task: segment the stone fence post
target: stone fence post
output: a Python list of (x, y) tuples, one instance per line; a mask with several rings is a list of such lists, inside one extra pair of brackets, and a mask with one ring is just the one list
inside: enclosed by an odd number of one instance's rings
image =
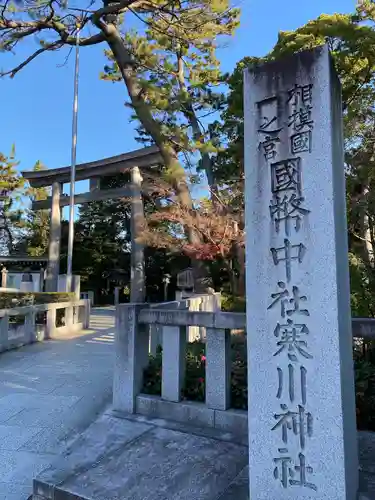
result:
[(65, 308), (65, 325), (66, 327), (70, 327), (73, 325), (74, 321), (74, 308), (73, 306), (69, 306)]
[(54, 307), (52, 308), (48, 308), (47, 311), (46, 332), (46, 337), (47, 339), (52, 338), (55, 332), (56, 328), (56, 308)]
[(7, 282), (8, 272), (6, 268), (4, 266), (1, 271), (1, 286), (2, 288), (6, 288), (7, 286)]
[(85, 329), (89, 329), (90, 327), (91, 308), (91, 300), (89, 299), (85, 299), (84, 314), (83, 328)]
[(117, 287), (117, 285), (114, 289), (114, 305), (117, 307), (119, 305), (120, 301), (119, 302), (120, 287)]
[(29, 343), (35, 342), (36, 338), (36, 330), (35, 319), (36, 313), (34, 307), (31, 307), (29, 311), (27, 313), (25, 317), (25, 336)]
[(113, 394), (113, 409), (127, 413), (135, 413), (136, 396), (141, 392), (143, 380), (143, 369), (148, 365), (149, 339), (149, 331), (147, 326), (138, 324), (138, 315), (140, 310), (147, 308), (147, 304), (122, 304), (117, 307), (115, 339), (115, 356), (114, 371)]
[(174, 326), (162, 326), (163, 344), (163, 350), (162, 391), (162, 398), (167, 401), (178, 402), (181, 400), (181, 393), (183, 386), (185, 374), (186, 356), (186, 327)]
[(0, 317), (0, 352), (3, 351), (7, 350), (8, 346), (8, 339), (9, 321), (9, 317), (6, 313), (1, 319)]

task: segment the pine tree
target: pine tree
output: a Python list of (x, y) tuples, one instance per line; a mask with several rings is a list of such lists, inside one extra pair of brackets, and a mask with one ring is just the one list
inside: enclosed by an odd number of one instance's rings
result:
[[(270, 53), (263, 58), (247, 57), (240, 61), (228, 81), (230, 89), (227, 108), (223, 114), (224, 125), (217, 124), (216, 132), (218, 140), (228, 143), (228, 148), (216, 156), (216, 172), (221, 183), (243, 192), (243, 152), (244, 148), (243, 121), (243, 69), (254, 64), (282, 58), (302, 50), (306, 50), (327, 43), (331, 51), (333, 61), (342, 84), (344, 128), (345, 138), (345, 155), (347, 186), (349, 239), (352, 286), (352, 306), (357, 315), (375, 315), (375, 304), (373, 300), (375, 288), (375, 182), (374, 168), (375, 148), (374, 132), (375, 128), (375, 6), (373, 1), (362, 0), (354, 14), (346, 14), (322, 15), (294, 31), (280, 33), (277, 43)], [(240, 198), (236, 201), (243, 206), (244, 200)]]
[[(50, 215), (49, 210), (39, 210), (35, 211), (30, 208), (26, 209), (24, 214), (25, 224), (25, 235), (19, 246), (21, 251), (26, 253), (31, 256), (37, 257), (46, 255), (48, 250), (49, 240)], [(45, 200), (49, 194), (49, 190), (46, 188), (35, 188), (29, 187), (26, 191), (26, 195), (30, 198), (31, 202), (36, 201)], [(47, 169), (41, 161), (37, 161), (33, 168), (34, 172)]]
[[(164, 136), (179, 152), (183, 152), (188, 167), (194, 166), (198, 152), (199, 167), (205, 171), (210, 189), (216, 195), (212, 197), (214, 204), (218, 195), (210, 154), (216, 150), (210, 138), (208, 122), (210, 116), (221, 109), (225, 101), (222, 84), (224, 80), (216, 54), (220, 38), (232, 35), (238, 24), (238, 9), (229, 10), (229, 2), (205, 2), (212, 10), (217, 9), (217, 18), (213, 22), (213, 12), (208, 8), (207, 12), (176, 8), (167, 14), (151, 16), (144, 34), (134, 31), (125, 34), (124, 41), (135, 62), (138, 84), (142, 90), (143, 98), (150, 110), (154, 120), (159, 126)], [(106, 66), (102, 78), (111, 81), (122, 81), (121, 69), (110, 51), (105, 51), (112, 64)], [(139, 132), (139, 141), (155, 140), (149, 130), (140, 123)], [(199, 28), (193, 30), (194, 25)]]
[(15, 148), (13, 146), (9, 157), (0, 152), (0, 255), (7, 255), (11, 254), (19, 236), (19, 232), (22, 226), (21, 210), (15, 206), (19, 200), (21, 190), (24, 186), (24, 182), (22, 178), (18, 173), (16, 168), (18, 163), (15, 159)]
[[(43, 2), (36, 0), (29, 0), (26, 7), (13, 2), (7, 2), (0, 14), (0, 43), (3, 50), (14, 51), (21, 40), (31, 36), (39, 41), (40, 47), (25, 60), (6, 73), (13, 77), (27, 64), (44, 52), (49, 52), (75, 45), (77, 29), (81, 30), (80, 46), (87, 46), (103, 43), (108, 45), (129, 97), (129, 102), (147, 136), (158, 146), (172, 186), (181, 205), (189, 210), (193, 209), (193, 202), (185, 170), (180, 160), (180, 133), (177, 142), (170, 134), (171, 128), (170, 123), (167, 127), (155, 116), (152, 101), (148, 97), (148, 85), (140, 73), (142, 66), (142, 56), (133, 52), (130, 45), (132, 34), (128, 27), (131, 22), (131, 18), (135, 19), (144, 35), (148, 53), (157, 56), (157, 45), (172, 48), (175, 54), (179, 54), (181, 64), (186, 50), (190, 51), (192, 61), (195, 53), (209, 52), (210, 47), (215, 45), (217, 37), (221, 34), (228, 34), (236, 27), (239, 11), (231, 8), (230, 0), (120, 0), (115, 2), (104, 0), (102, 6), (94, 8), (91, 3), (88, 9), (79, 10), (68, 1), (61, 3), (57, 1)], [(180, 92), (184, 96), (186, 113), (190, 118), (190, 123), (194, 126), (194, 117), (191, 112), (189, 92), (182, 88)], [(187, 236), (191, 244), (200, 243), (199, 234), (186, 228)], [(199, 80), (209, 68), (195, 71), (198, 81), (192, 83), (199, 93)], [(194, 128), (194, 139), (200, 148), (202, 129)], [(210, 173), (206, 154), (204, 167)], [(147, 34), (148, 27), (154, 33)], [(194, 266), (199, 270), (199, 264)]]
[[(220, 27), (225, 24), (227, 33), (237, 24), (238, 10), (230, 8), (230, 0), (121, 0), (117, 2), (104, 1), (101, 8), (80, 11), (66, 2), (62, 3), (54, 2), (41, 3), (37, 0), (30, 0), (27, 4), (27, 8), (12, 2), (6, 3), (0, 14), (1, 49), (14, 51), (20, 40), (32, 36), (39, 35), (40, 47), (27, 59), (6, 73), (13, 77), (27, 64), (44, 52), (58, 50), (63, 47), (75, 45), (77, 28), (81, 29), (80, 46), (86, 46), (103, 43), (107, 43), (129, 95), (130, 104), (147, 134), (159, 148), (164, 162), (181, 203), (188, 208), (192, 208), (192, 201), (184, 169), (179, 160), (179, 149), (161, 123), (154, 117), (152, 106), (147, 98), (148, 88), (145, 81), (139, 77), (143, 54), (134, 53), (129, 45), (132, 35), (128, 28), (130, 16), (136, 19), (145, 33), (146, 52), (157, 55), (157, 44), (174, 47), (182, 56), (187, 47), (193, 56), (194, 52), (209, 51), (210, 46), (214, 46), (215, 38), (224, 30)], [(208, 69), (203, 67), (200, 71), (194, 70), (198, 80), (195, 85)], [(153, 31), (152, 35), (147, 35), (147, 27)], [(194, 234), (190, 234), (189, 238), (194, 241)], [(42, 38), (48, 34), (48, 41)], [(182, 89), (181, 94), (187, 93)]]

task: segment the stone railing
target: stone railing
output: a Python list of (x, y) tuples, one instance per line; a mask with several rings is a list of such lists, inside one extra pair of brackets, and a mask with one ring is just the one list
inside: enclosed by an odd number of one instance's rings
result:
[[(246, 326), (246, 315), (242, 313), (188, 311), (185, 304), (173, 302), (155, 306), (146, 305), (122, 304), (117, 309), (117, 324), (115, 342), (115, 364), (114, 377), (113, 408), (116, 413), (137, 413), (149, 417), (166, 419), (197, 426), (215, 428), (245, 440), (247, 433), (247, 411), (230, 409), (231, 371), (231, 330), (244, 330)], [(189, 339), (186, 333), (188, 327), (206, 328), (206, 346), (205, 403), (199, 403), (180, 401), (184, 382), (186, 358), (186, 343)], [(143, 371), (148, 362), (150, 335), (150, 326), (152, 331), (161, 333), (162, 355), (162, 378), (161, 397), (141, 394), (143, 382)], [(361, 318), (354, 318), (352, 322), (353, 336), (358, 339), (375, 340), (375, 319)]]
[(89, 327), (90, 315), (90, 300), (80, 300), (76, 302), (52, 303), (26, 306), (0, 310), (0, 352), (15, 348), (23, 345), (54, 337), (56, 335), (63, 335), (67, 333), (72, 333)]
[(94, 292), (92, 291), (86, 291), (84, 292), (80, 292), (80, 298), (81, 300), (88, 299), (90, 302), (91, 308), (94, 304)]
[(359, 339), (371, 340), (375, 340), (375, 318), (352, 318), (352, 329), (353, 337)]
[[(193, 312), (216, 312), (221, 310), (221, 293), (214, 293), (212, 294), (205, 294), (174, 301), (155, 304), (150, 304), (150, 307), (154, 309), (167, 310), (183, 310)], [(155, 354), (158, 346), (163, 346), (162, 326), (158, 324), (150, 325), (149, 344), (150, 353)], [(203, 327), (193, 325), (186, 328), (187, 342), (191, 342), (195, 340), (204, 340), (206, 335), (206, 329)]]
[[(235, 329), (245, 329), (245, 314), (238, 313), (187, 311), (175, 304), (173, 309), (148, 307), (144, 305), (122, 304), (117, 309), (117, 324), (115, 342), (115, 358), (113, 407), (116, 412), (135, 413), (157, 418), (166, 418), (179, 422), (205, 427), (212, 427), (244, 437), (247, 430), (247, 411), (230, 410), (231, 366), (231, 353), (230, 330)], [(181, 396), (185, 373), (187, 333), (188, 327), (197, 327), (206, 329), (205, 341), (206, 345), (206, 392), (205, 403), (181, 402)], [(162, 380), (161, 397), (141, 394), (143, 379), (143, 371), (148, 362), (150, 326), (161, 326), (162, 344)]]

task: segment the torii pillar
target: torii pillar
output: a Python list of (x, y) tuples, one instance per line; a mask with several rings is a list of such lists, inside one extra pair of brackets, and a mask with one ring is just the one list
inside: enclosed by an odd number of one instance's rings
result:
[(145, 223), (144, 210), (142, 198), (141, 185), (143, 180), (138, 167), (132, 167), (131, 170), (131, 295), (130, 299), (132, 303), (137, 303), (144, 302), (145, 298), (145, 274), (144, 251), (144, 246), (140, 239), (145, 229)]
[(61, 230), (61, 221), (60, 198), (62, 190), (62, 184), (58, 182), (54, 182), (52, 185), (51, 211), (49, 243), (48, 258), (48, 264), (46, 282), (46, 292), (58, 292), (58, 281), (60, 261)]

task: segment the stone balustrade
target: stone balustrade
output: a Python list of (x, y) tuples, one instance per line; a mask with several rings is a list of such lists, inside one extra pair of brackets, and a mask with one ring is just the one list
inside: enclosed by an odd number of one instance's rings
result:
[[(27, 344), (52, 338), (56, 335), (70, 334), (89, 327), (90, 317), (90, 300), (80, 300), (75, 302), (53, 303), (25, 306), (0, 310), (0, 352), (12, 349)], [(63, 310), (62, 314), (56, 311)]]
[[(221, 293), (214, 293), (212, 294), (204, 294), (183, 299), (156, 304), (150, 304), (150, 308), (154, 309), (188, 311), (193, 312), (213, 312), (220, 311), (221, 305)], [(149, 348), (151, 353), (155, 355), (158, 345), (162, 346), (163, 342), (162, 329), (160, 324), (151, 322), (149, 342)], [(204, 340), (206, 335), (206, 330), (204, 327), (194, 326), (188, 326), (186, 330), (187, 341), (191, 342), (195, 340)]]
[[(115, 358), (113, 406), (115, 412), (126, 413), (136, 413), (155, 418), (166, 418), (183, 423), (215, 428), (235, 434), (246, 440), (247, 426), (247, 412), (230, 409), (231, 346), (230, 337), (232, 329), (244, 329), (246, 315), (237, 313), (213, 312), (215, 308), (211, 307), (211, 312), (193, 311), (188, 310), (190, 299), (166, 304), (153, 306), (142, 304), (122, 304), (117, 309), (117, 324), (115, 342)], [(184, 383), (186, 356), (186, 343), (190, 340), (186, 330), (190, 327), (204, 328), (206, 332), (204, 340), (206, 344), (206, 392), (205, 403), (197, 403), (181, 401), (182, 388)], [(161, 327), (162, 361), (162, 385), (160, 397), (141, 394), (143, 379), (143, 371), (148, 362), (150, 334), (150, 328)]]
[[(153, 305), (145, 304), (122, 304), (118, 306), (116, 317), (115, 358), (113, 404), (115, 413), (139, 414), (154, 418), (168, 419), (192, 425), (215, 428), (232, 434), (245, 441), (247, 432), (247, 411), (230, 409), (231, 367), (231, 330), (245, 330), (247, 316), (243, 313), (189, 311), (189, 305), (186, 300)], [(185, 374), (187, 331), (188, 327), (197, 327), (206, 329), (206, 350), (205, 403), (181, 401), (181, 397)], [(156, 334), (161, 335), (162, 353), (162, 378), (161, 397), (141, 394), (143, 382), (143, 370), (147, 366), (150, 349), (150, 337)], [(375, 319), (363, 318), (352, 318), (353, 337), (364, 339), (375, 339)]]
[(91, 308), (94, 304), (94, 292), (92, 291), (86, 291), (84, 292), (80, 292), (80, 300), (87, 299), (90, 301)]

